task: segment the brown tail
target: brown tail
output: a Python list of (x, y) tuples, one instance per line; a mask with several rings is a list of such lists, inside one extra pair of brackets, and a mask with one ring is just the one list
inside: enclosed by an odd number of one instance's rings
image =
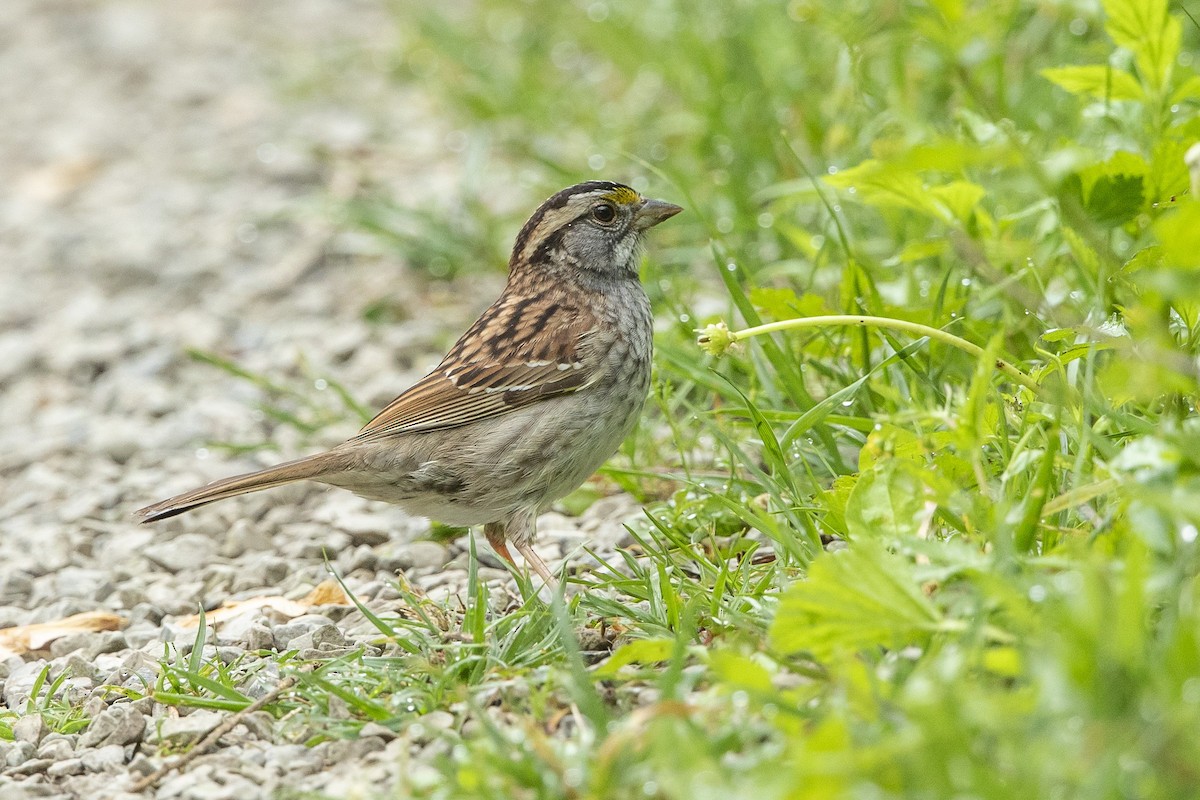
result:
[(203, 505), (225, 499), (342, 471), (343, 467), (342, 453), (324, 452), (255, 472), (235, 476), (214, 482), (143, 508), (134, 513), (134, 517), (144, 524), (172, 517)]

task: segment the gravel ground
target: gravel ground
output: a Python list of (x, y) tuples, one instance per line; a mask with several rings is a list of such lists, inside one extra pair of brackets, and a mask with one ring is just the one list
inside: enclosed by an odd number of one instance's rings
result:
[[(107, 683), (152, 678), (165, 642), (180, 636), (179, 616), (257, 595), (303, 596), (325, 577), (325, 551), (359, 597), (378, 609), (395, 603), (397, 570), (435, 599), (458, 595), (466, 585), (466, 549), (423, 540), (429, 523), (343, 493), (303, 485), (214, 506), (150, 527), (130, 522), (133, 509), (202, 482), (332, 444), (358, 428), (353, 418), (324, 430), (311, 442), (254, 409), (262, 394), (252, 385), (187, 356), (189, 347), (216, 353), (256, 372), (296, 383), (329, 374), (376, 408), (418, 377), (500, 288), (501, 275), (474, 276), (460, 285), (424, 284), (361, 236), (331, 230), (329, 207), (365, 180), (421, 189), (401, 196), (446, 197), (462, 179), (447, 141), (455, 141), (428, 101), (364, 74), (339, 91), (296, 89), (350, 53), (388, 47), (393, 24), (380, 3), (327, 0), (198, 3), (8, 0), (0, 5), (0, 98), (6, 124), (0, 129), (0, 445), (0, 628), (56, 620), (81, 612), (106, 611), (121, 617), (121, 630), (66, 636), (37, 651), (0, 660), (2, 706), (23, 713), (36, 677), (49, 662), (51, 677), (71, 671), (64, 688), (93, 719), (79, 734), (55, 734), (35, 715), (20, 721), (15, 742), (0, 741), (0, 797), (129, 797), (133, 781), (162, 764), (159, 752), (217, 724), (217, 712), (179, 713), (144, 699), (130, 704), (99, 688)], [(348, 795), (386, 789), (404, 759), (421, 759), (421, 742), (386, 731), (311, 748), (273, 739), (270, 725), (239, 725), (222, 747), (140, 797), (266, 798), (286, 789)], [(371, 629), (357, 612), (286, 619), (267, 613), (220, 634), (223, 658), (245, 649), (350, 646)], [(618, 495), (595, 504), (580, 520), (547, 514), (538, 548), (552, 565), (587, 541), (604, 552), (618, 545), (634, 503)], [(205, 442), (277, 442), (277, 452), (234, 457)], [(366, 303), (385, 297), (399, 322), (371, 326), (361, 319)], [(513, 589), (505, 571), (483, 568), (498, 600)]]

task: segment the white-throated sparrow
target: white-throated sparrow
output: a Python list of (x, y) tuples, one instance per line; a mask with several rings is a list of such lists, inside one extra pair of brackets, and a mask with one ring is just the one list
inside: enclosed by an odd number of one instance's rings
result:
[(649, 386), (653, 319), (638, 274), (643, 232), (683, 210), (679, 206), (643, 197), (627, 185), (592, 180), (555, 193), (535, 211), (518, 234), (509, 263), (509, 277), (503, 293), (462, 336), (433, 371), (395, 399), (351, 439), (333, 449), (256, 472), (221, 480), (136, 511), (142, 523), (167, 518), (208, 503), (305, 479), (351, 490), (364, 497), (396, 504), (413, 513), (456, 525), (483, 525), (486, 538), (499, 555), (512, 562), (506, 543), (510, 541), (545, 582), (554, 583), (548, 567), (532, 548), (537, 513), (578, 486), (612, 455), (637, 422)]

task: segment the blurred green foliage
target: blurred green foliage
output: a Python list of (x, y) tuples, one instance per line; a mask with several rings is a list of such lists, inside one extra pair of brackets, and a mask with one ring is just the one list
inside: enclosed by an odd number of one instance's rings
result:
[[(1200, 345), (1200, 204), (1190, 195), (1184, 153), (1200, 136), (1197, 26), (1159, 0), (1090, 2), (934, 2), (482, 0), (395, 10), (402, 34), (394, 71), (442, 98), (456, 123), (524, 171), (530, 203), (562, 184), (597, 175), (621, 180), (688, 206), (688, 213), (656, 233), (646, 280), (662, 313), (656, 417), (626, 450), (649, 473), (609, 472), (651, 501), (665, 469), (685, 488), (660, 496), (646, 550), (659, 580), (599, 582), (589, 603), (630, 625), (638, 652), (618, 651), (604, 679), (655, 684), (672, 671), (629, 669), (662, 660), (690, 666), (689, 694), (675, 681), (658, 704), (565, 739), (482, 737), (455, 751), (433, 796), (752, 797), (1189, 797), (1200, 787), (1199, 426), (1195, 413)], [(722, 317), (734, 325), (831, 313), (882, 314), (945, 329), (986, 348), (980, 361), (937, 344), (848, 329), (757, 337), (717, 363), (694, 347), (692, 329)], [(603, 594), (675, 598), (676, 623), (656, 626)], [(1010, 360), (1044, 385), (1038, 394), (996, 380), (990, 360)], [(846, 553), (824, 553), (817, 538), (845, 540)]]
[[(521, 798), (1185, 798), (1200, 794), (1200, 201), (1191, 194), (1184, 152), (1200, 138), (1200, 29), (1163, 0), (924, 2), (698, 0), (481, 0), (394, 5), (399, 39), (389, 71), (427, 91), (472, 143), (516, 170), (526, 210), (560, 186), (594, 176), (622, 180), (689, 210), (654, 234), (645, 279), (660, 316), (654, 412), (606, 475), (648, 504), (647, 519), (621, 565), (602, 565), (579, 579), (587, 588), (554, 614), (535, 600), (502, 614), (481, 594), (452, 610), (465, 644), (438, 644), (437, 626), (410, 623), (405, 658), (338, 665), (347, 686), (400, 684), (410, 708), (451, 707), (483, 724), (447, 732), (437, 780), (416, 779), (401, 791), (424, 797)], [(718, 361), (695, 346), (693, 329), (722, 318), (734, 326), (834, 313), (884, 315), (947, 330), (984, 348), (981, 359), (924, 339), (843, 327), (754, 337)], [(492, 227), (416, 222), (378, 199), (350, 217), (448, 276), (460, 260), (505, 262)], [(598, 667), (583, 660), (572, 632), (617, 631), (617, 651)], [(1041, 384), (1037, 393), (997, 378), (995, 359), (1013, 363)], [(407, 717), (386, 697), (365, 716), (402, 728)], [(505, 726), (480, 707), (480, 698), (526, 722)], [(485, 214), (488, 185), (465, 206)]]

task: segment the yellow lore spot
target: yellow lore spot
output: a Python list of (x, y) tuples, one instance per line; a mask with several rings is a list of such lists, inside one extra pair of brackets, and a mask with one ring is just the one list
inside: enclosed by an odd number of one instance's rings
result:
[(630, 205), (640, 202), (641, 198), (637, 192), (627, 187), (620, 187), (604, 195), (603, 198), (619, 205)]

